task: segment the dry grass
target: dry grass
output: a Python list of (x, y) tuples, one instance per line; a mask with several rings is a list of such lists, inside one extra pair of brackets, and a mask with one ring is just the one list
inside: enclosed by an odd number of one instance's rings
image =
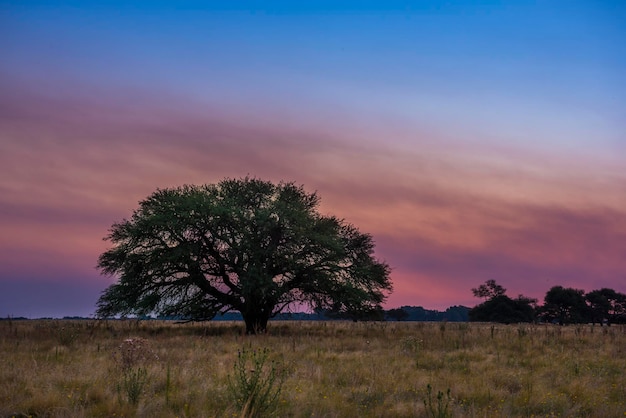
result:
[[(243, 325), (221, 322), (182, 325), (157, 321), (144, 322), (128, 321), (7, 321), (0, 321), (0, 416), (91, 417), (135, 416), (146, 417), (237, 417), (239, 413), (229, 392), (228, 376), (232, 374), (238, 350), (245, 348), (269, 348), (271, 357), (285, 374), (277, 415), (285, 417), (422, 417), (437, 414), (436, 393), (451, 390), (448, 416), (469, 417), (563, 416), (568, 417), (626, 417), (626, 327), (559, 326), (547, 325), (506, 326), (486, 324), (439, 323), (273, 322), (268, 335), (252, 337), (241, 336)], [(139, 339), (142, 354), (131, 358), (128, 369), (147, 371), (137, 403), (129, 401), (124, 384), (124, 362), (120, 363), (120, 351), (128, 338)], [(427, 384), (433, 387), (432, 410), (426, 408)]]

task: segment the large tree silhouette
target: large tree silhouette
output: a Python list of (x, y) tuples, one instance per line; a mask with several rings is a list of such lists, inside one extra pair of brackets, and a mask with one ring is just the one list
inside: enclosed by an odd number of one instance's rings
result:
[(303, 305), (335, 312), (356, 313), (378, 309), (392, 287), (389, 277), (389, 266), (373, 257), (374, 243), (371, 236), (360, 232), (356, 227), (332, 216), (323, 216), (318, 212), (319, 198), (316, 193), (306, 193), (303, 188), (292, 183), (273, 183), (251, 178), (223, 180), (217, 184), (158, 190), (141, 203), (131, 217), (113, 225), (106, 239), (112, 243), (112, 247), (100, 256), (98, 265), (103, 273), (116, 277), (118, 281), (103, 292), (98, 302), (97, 314), (102, 317), (154, 314), (173, 315), (195, 320), (207, 320), (227, 311), (240, 311), (244, 319), (247, 333), (265, 332), (269, 318), (290, 306)]

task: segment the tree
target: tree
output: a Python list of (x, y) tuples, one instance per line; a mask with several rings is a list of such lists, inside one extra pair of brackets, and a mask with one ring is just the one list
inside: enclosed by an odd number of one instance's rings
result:
[(291, 306), (303, 306), (347, 313), (377, 310), (392, 289), (389, 266), (373, 257), (374, 243), (371, 235), (362, 233), (354, 226), (333, 216), (324, 216), (318, 213), (319, 199), (317, 193), (307, 194), (301, 186), (282, 182), (278, 184), (247, 177), (243, 179), (226, 179), (216, 184), (158, 190), (141, 202), (131, 217), (113, 225), (105, 239), (114, 245), (99, 257), (98, 267), (104, 274), (117, 277), (119, 281), (105, 290), (98, 301), (97, 314), (102, 317), (153, 313), (183, 317), (192, 320), (210, 320), (220, 313), (240, 311), (244, 319), (247, 333), (265, 332), (269, 318)]
[(506, 291), (501, 285), (497, 284), (495, 280), (492, 279), (488, 280), (477, 288), (473, 288), (471, 289), (475, 297), (479, 297), (487, 299), (491, 299), (495, 297), (504, 295)]
[(517, 299), (513, 299), (506, 295), (497, 295), (473, 308), (469, 312), (469, 317), (470, 321), (490, 322), (496, 322), (508, 324), (512, 323), (531, 322), (535, 321), (535, 311), (533, 305), (537, 301), (520, 295)]
[(445, 320), (452, 322), (467, 322), (469, 319), (469, 314), (470, 308), (463, 306), (455, 306), (448, 307), (444, 313)]
[(400, 308), (395, 308), (387, 311), (387, 316), (391, 319), (397, 321), (404, 321), (408, 319), (409, 315), (404, 309)]
[(602, 324), (605, 320), (609, 326), (612, 322), (618, 322), (623, 315), (626, 314), (626, 295), (609, 288), (602, 288), (602, 289), (591, 291), (585, 295), (585, 299), (589, 307), (590, 317), (592, 323), (598, 323)]
[(510, 323), (531, 322), (535, 320), (535, 308), (536, 300), (520, 295), (515, 300), (505, 294), (506, 290), (495, 282), (495, 280), (489, 280), (477, 288), (473, 288), (472, 291), (475, 297), (480, 297), (487, 298), (486, 301), (476, 306), (469, 311), (469, 320), (472, 321)]
[(560, 325), (571, 323), (581, 323), (586, 322), (589, 318), (589, 311), (585, 299), (583, 290), (571, 288), (565, 288), (561, 286), (553, 286), (546, 294), (544, 298), (544, 305), (541, 307), (540, 314), (543, 319), (547, 321), (558, 321)]

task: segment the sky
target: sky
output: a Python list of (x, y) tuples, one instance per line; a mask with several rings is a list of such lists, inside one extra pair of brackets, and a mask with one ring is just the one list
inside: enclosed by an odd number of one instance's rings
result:
[(53, 317), (93, 315), (99, 294), (116, 279), (102, 276), (96, 268), (98, 256), (109, 247), (104, 238), (112, 224), (130, 216), (140, 201), (159, 188), (218, 182), (222, 179), (250, 176), (266, 180), (294, 182), (321, 196), (320, 212), (341, 217), (374, 237), (377, 257), (391, 264), (394, 288), (385, 308), (409, 305), (441, 310), (453, 305), (476, 306), (471, 289), (492, 278), (505, 287), (511, 298), (521, 294), (542, 300), (549, 287), (559, 285), (591, 291), (605, 286), (626, 293), (626, 46), (626, 4), (621, 1), (307, 1), (175, 2), (153, 1), (0, 1), (0, 316)]

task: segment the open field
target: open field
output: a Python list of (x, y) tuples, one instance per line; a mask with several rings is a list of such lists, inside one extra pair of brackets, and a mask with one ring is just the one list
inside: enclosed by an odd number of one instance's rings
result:
[(93, 417), (131, 416), (152, 417), (236, 417), (242, 415), (233, 395), (236, 378), (235, 363), (241, 350), (249, 354), (255, 350), (269, 350), (262, 372), (276, 370), (276, 386), (284, 378), (274, 416), (289, 417), (514, 417), (519, 416), (626, 417), (626, 326), (609, 326), (500, 325), (465, 323), (433, 323), (271, 322), (268, 335), (248, 337), (241, 334), (244, 325), (228, 322), (184, 324), (156, 321), (3, 321), (0, 328), (0, 416)]

